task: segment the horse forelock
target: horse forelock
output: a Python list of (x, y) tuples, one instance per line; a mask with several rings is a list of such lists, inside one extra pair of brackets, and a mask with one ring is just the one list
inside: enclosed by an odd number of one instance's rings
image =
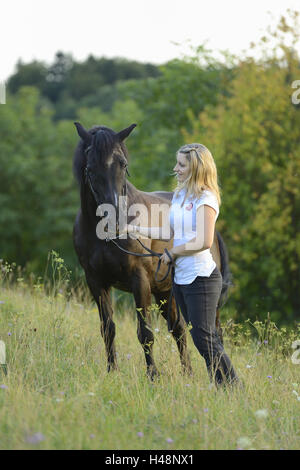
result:
[(118, 142), (117, 137), (117, 133), (111, 129), (104, 126), (99, 126), (101, 127), (96, 128), (97, 130), (95, 134), (94, 139), (92, 143), (92, 147), (94, 145), (98, 154), (101, 155), (102, 161), (106, 161), (106, 159), (112, 156), (113, 151), (120, 148), (122, 152), (127, 161), (128, 159), (128, 153), (125, 144), (122, 142)]

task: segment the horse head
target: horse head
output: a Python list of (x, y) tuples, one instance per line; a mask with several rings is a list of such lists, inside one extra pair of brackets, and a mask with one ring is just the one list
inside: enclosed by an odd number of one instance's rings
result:
[(126, 196), (126, 174), (129, 175), (128, 170), (128, 153), (124, 141), (136, 126), (136, 123), (118, 132), (116, 132), (104, 126), (96, 126), (88, 131), (78, 122), (74, 122), (79, 136), (82, 140), (81, 150), (85, 155), (83, 167), (84, 174), (83, 177), (85, 186), (90, 190), (97, 207), (102, 204), (111, 204), (115, 209), (119, 209), (119, 196)]

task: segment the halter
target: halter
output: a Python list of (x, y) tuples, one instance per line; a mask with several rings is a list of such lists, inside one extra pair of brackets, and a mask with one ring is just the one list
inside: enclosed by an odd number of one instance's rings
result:
[[(97, 204), (98, 204), (97, 197), (96, 193), (92, 185), (92, 184), (89, 172), (88, 171), (87, 165), (86, 164), (84, 171), (84, 175), (85, 183), (88, 183), (90, 189), (92, 193)], [(126, 180), (125, 178), (125, 183), (123, 186), (122, 192), (122, 196), (126, 196), (127, 194), (127, 187)], [(86, 156), (91, 149), (92, 147), (92, 144), (85, 149)], [(128, 164), (126, 167), (126, 173), (129, 178), (130, 176), (130, 174), (128, 170)]]

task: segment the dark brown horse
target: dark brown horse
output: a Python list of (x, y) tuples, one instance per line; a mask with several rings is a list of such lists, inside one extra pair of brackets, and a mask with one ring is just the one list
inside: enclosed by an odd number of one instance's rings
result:
[[(119, 210), (119, 196), (123, 195), (127, 200), (127, 208), (137, 203), (143, 204), (150, 213), (152, 204), (166, 204), (170, 205), (173, 193), (169, 192), (143, 192), (134, 187), (126, 178), (128, 162), (128, 154), (124, 141), (136, 125), (133, 125), (117, 133), (105, 126), (95, 126), (87, 132), (80, 123), (75, 123), (79, 135), (81, 139), (77, 147), (74, 158), (74, 172), (80, 188), (81, 207), (77, 215), (73, 232), (74, 245), (81, 265), (85, 272), (87, 283), (98, 307), (102, 334), (105, 343), (108, 363), (108, 371), (117, 368), (115, 345), (115, 326), (110, 296), (110, 291), (112, 287), (128, 292), (133, 293), (137, 310), (137, 336), (144, 350), (148, 374), (152, 378), (158, 373), (153, 356), (154, 337), (150, 327), (149, 309), (152, 293), (156, 303), (162, 306), (162, 315), (167, 318), (169, 296), (171, 287), (171, 276), (162, 282), (156, 281), (155, 276), (158, 261), (157, 257), (137, 257), (126, 254), (111, 242), (99, 238), (96, 233), (96, 226), (103, 217), (96, 216), (97, 207), (103, 204), (109, 204)], [(223, 288), (219, 303), (221, 305), (228, 289), (229, 272), (225, 246), (220, 235), (216, 232), (214, 244), (211, 250), (214, 258), (223, 276)], [(183, 369), (191, 373), (190, 359), (187, 350), (185, 329), (182, 316), (172, 332), (178, 348)], [(144, 245), (161, 254), (165, 247), (170, 248), (173, 243), (154, 239), (143, 239)], [(135, 239), (118, 239), (119, 246), (138, 254), (145, 251)], [(176, 313), (176, 306), (173, 298), (170, 312), (171, 320), (175, 325)], [(166, 265), (161, 265), (160, 278), (166, 273)], [(130, 216), (125, 222), (130, 223), (134, 216)]]

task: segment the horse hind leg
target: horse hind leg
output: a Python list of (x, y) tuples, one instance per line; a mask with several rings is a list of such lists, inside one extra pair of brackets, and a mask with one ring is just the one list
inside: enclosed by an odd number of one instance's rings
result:
[(153, 353), (154, 336), (150, 326), (150, 317), (151, 295), (150, 285), (148, 279), (143, 274), (135, 276), (132, 288), (135, 300), (137, 312), (137, 332), (138, 338), (143, 348), (145, 356), (147, 370), (147, 374), (152, 381), (159, 373), (155, 364)]
[[(171, 299), (172, 305), (171, 303), (170, 317), (171, 325), (175, 325), (174, 329), (171, 332), (174, 339), (176, 343), (179, 353), (183, 372), (189, 375), (193, 374), (192, 373), (192, 369), (191, 362), (187, 347), (187, 339), (185, 326), (184, 321), (181, 314), (179, 320), (176, 325), (175, 324), (177, 319), (176, 302), (173, 295)], [(156, 302), (160, 308), (162, 314), (165, 319), (168, 320), (169, 298), (169, 292), (165, 292), (154, 295)]]

